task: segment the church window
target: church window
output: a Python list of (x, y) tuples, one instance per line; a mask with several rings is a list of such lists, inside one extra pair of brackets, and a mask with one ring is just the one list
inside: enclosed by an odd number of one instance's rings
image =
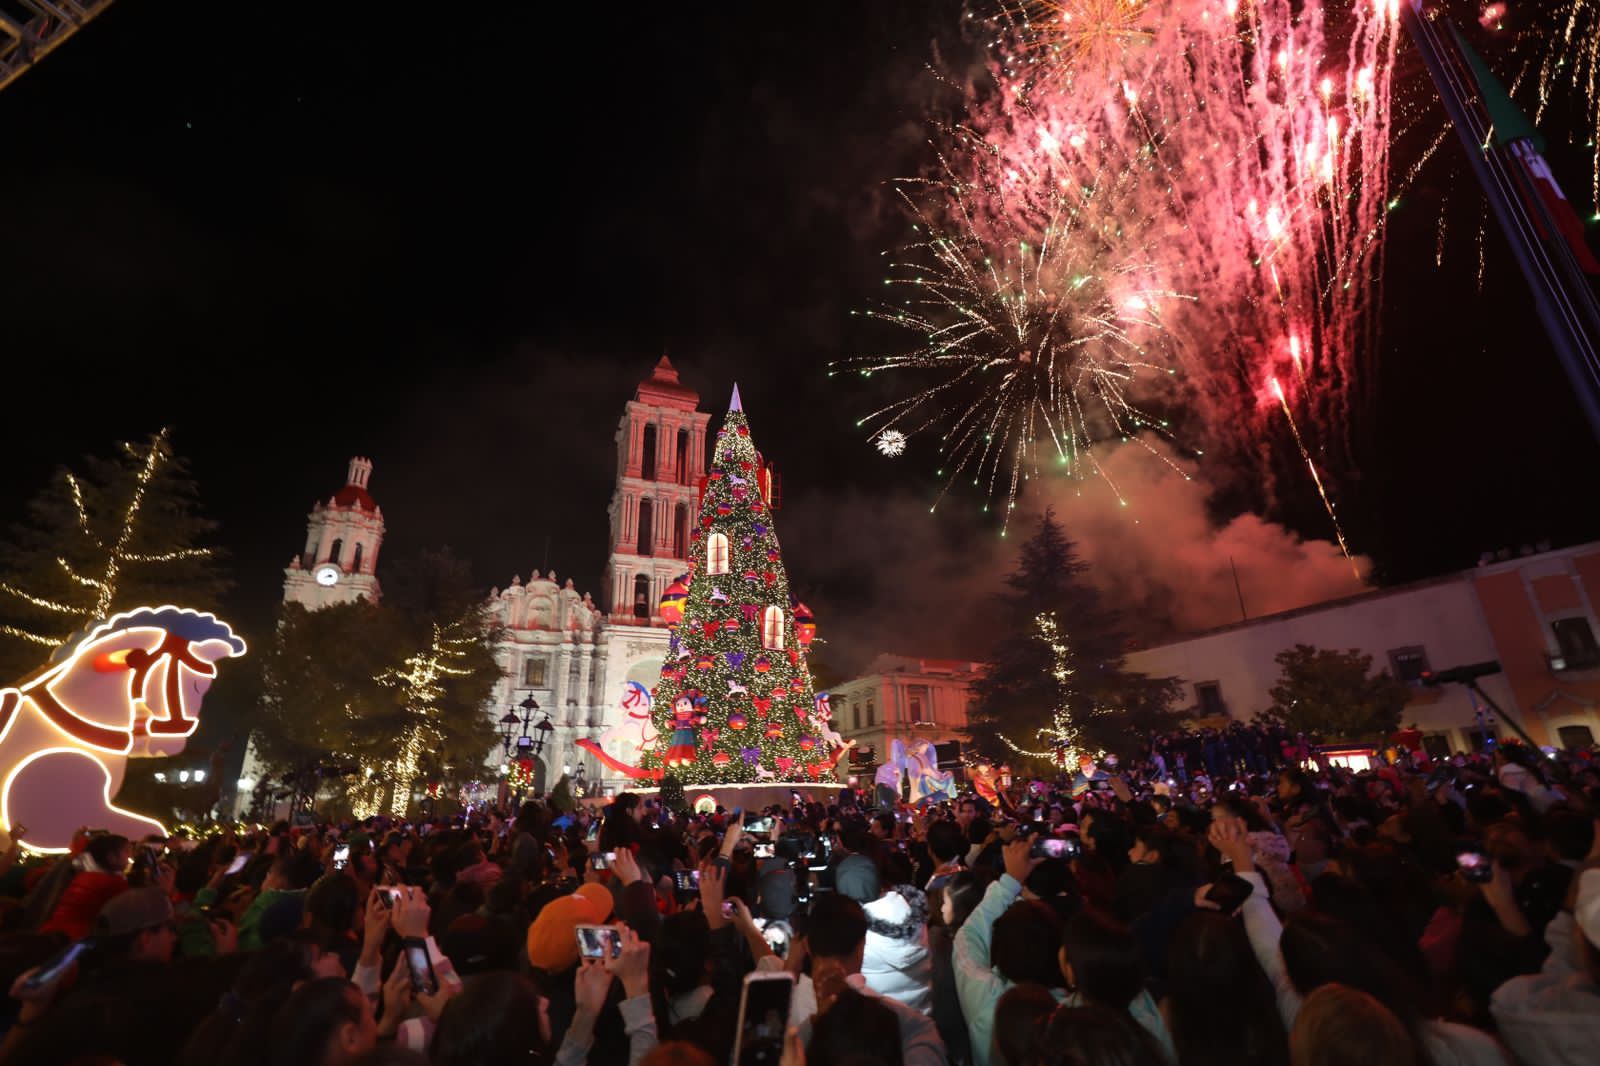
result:
[(642, 498), (638, 505), (638, 527), (637, 554), (647, 556), (652, 554), (653, 510), (653, 501), (648, 498)]
[(360, 573), (361, 569), (363, 554), (363, 545), (358, 542), (355, 547), (353, 555), (351, 568), (353, 573)]
[(707, 567), (706, 574), (711, 575), (721, 575), (729, 573), (730, 557), (728, 537), (722, 533), (718, 532), (713, 534), (708, 538), (707, 555)]
[(644, 429), (642, 436), (641, 477), (646, 480), (655, 480), (656, 474), (657, 428), (653, 425), (647, 425)]
[(763, 647), (770, 650), (782, 650), (784, 645), (784, 611), (776, 605), (766, 607), (763, 613), (762, 636)]
[(673, 556), (681, 559), (686, 557), (686, 550), (688, 534), (688, 509), (686, 504), (680, 503), (676, 506), (674, 517), (672, 551)]
[(337, 538), (333, 540), (329, 553), (328, 562), (338, 565), (342, 551), (342, 539)]
[(634, 598), (633, 613), (636, 618), (647, 619), (651, 616), (650, 593), (650, 579), (648, 575), (638, 574), (634, 582)]
[(537, 688), (544, 688), (547, 683), (548, 659), (541, 656), (531, 656), (524, 661), (523, 686)]

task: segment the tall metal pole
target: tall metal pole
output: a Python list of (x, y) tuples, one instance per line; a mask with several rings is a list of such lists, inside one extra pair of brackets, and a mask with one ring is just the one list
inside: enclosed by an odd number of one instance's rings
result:
[[(1472, 106), (1480, 97), (1470, 69), (1453, 37), (1439, 30), (1445, 16), (1429, 19), (1422, 12), (1423, 0), (1406, 0), (1401, 5), (1401, 20), (1428, 68), (1447, 113), (1462, 142), (1466, 156), (1533, 295), (1539, 318), (1561, 362), (1595, 438), (1600, 442), (1600, 312), (1589, 284), (1570, 261), (1571, 253), (1565, 246), (1552, 250), (1540, 237), (1540, 226), (1559, 245), (1559, 232), (1537, 195), (1519, 196), (1516, 178), (1490, 149), (1491, 131), (1487, 117)], [(1529, 214), (1530, 199), (1541, 217), (1537, 221)]]

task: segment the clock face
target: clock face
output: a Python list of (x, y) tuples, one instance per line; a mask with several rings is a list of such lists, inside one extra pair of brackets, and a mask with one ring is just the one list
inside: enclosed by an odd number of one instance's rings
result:
[(315, 572), (315, 579), (319, 585), (330, 586), (335, 585), (341, 575), (338, 568), (332, 565), (324, 565)]

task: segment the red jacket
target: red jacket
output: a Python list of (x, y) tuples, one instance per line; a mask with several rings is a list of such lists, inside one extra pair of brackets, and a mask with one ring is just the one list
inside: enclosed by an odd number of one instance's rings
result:
[(127, 880), (123, 876), (97, 871), (80, 871), (73, 877), (51, 915), (40, 928), (40, 932), (60, 932), (75, 940), (82, 939), (92, 931), (95, 918), (104, 904), (128, 888)]

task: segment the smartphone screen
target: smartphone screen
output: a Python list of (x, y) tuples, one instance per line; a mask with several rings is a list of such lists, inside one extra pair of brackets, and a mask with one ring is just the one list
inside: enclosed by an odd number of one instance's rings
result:
[(605, 852), (592, 855), (590, 861), (591, 867), (596, 870), (608, 870), (615, 857), (615, 852)]
[(775, 856), (775, 845), (771, 842), (762, 842), (754, 845), (754, 858), (771, 858)]
[(251, 856), (241, 853), (234, 858), (225, 872), (226, 875), (231, 875), (240, 871), (246, 864)]
[(411, 972), (413, 991), (427, 995), (435, 995), (438, 990), (438, 981), (433, 969), (430, 956), (424, 943), (408, 943), (405, 948), (406, 960)]
[(592, 959), (613, 959), (619, 957), (621, 952), (621, 938), (617, 929), (611, 926), (582, 924), (575, 927), (575, 933), (581, 957)]
[(746, 976), (741, 997), (734, 1060), (736, 1066), (775, 1066), (781, 1059), (793, 990), (793, 979), (788, 973), (766, 973), (756, 972)]
[(339, 844), (334, 848), (333, 855), (333, 868), (336, 870), (342, 870), (346, 868), (348, 861), (349, 852), (350, 848), (348, 844)]
[(23, 988), (31, 990), (42, 988), (57, 980), (68, 967), (94, 946), (93, 938), (86, 938), (70, 945), (60, 951), (56, 956), (40, 967), (38, 971), (23, 982)]
[(681, 893), (691, 894), (699, 892), (700, 873), (698, 869), (684, 871), (682, 870), (672, 872), (676, 890)]
[(1070, 842), (1066, 839), (1041, 835), (1036, 837), (1030, 850), (1030, 856), (1037, 858), (1065, 858), (1070, 857)]
[(1485, 855), (1479, 852), (1463, 852), (1457, 855), (1457, 864), (1463, 876), (1467, 881), (1475, 883), (1487, 883), (1493, 879), (1493, 868), (1492, 861)]

